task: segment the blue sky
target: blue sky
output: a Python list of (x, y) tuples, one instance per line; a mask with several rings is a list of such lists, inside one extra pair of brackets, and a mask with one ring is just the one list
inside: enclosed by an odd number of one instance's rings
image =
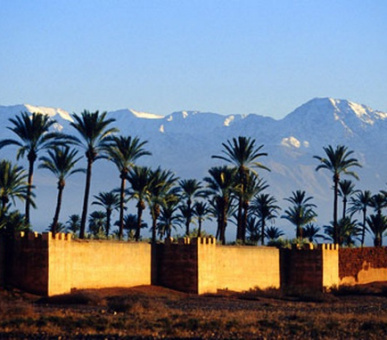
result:
[(387, 112), (387, 1), (337, 1), (295, 1), (199, 0), (151, 1), (45, 0), (0, 0), (0, 105), (28, 104), (60, 107), (74, 113), (83, 110), (111, 110), (127, 108), (164, 115), (179, 110), (195, 110), (216, 112), (221, 114), (254, 113), (280, 118), (310, 99), (317, 97), (330, 97), (348, 99)]

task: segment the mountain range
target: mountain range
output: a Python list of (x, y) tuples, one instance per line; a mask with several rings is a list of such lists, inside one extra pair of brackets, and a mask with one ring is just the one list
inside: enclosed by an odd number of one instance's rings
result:
[[(210, 158), (222, 152), (222, 144), (233, 137), (246, 136), (254, 138), (257, 145), (263, 145), (262, 151), (269, 154), (259, 160), (272, 171), (259, 170), (259, 174), (268, 182), (270, 193), (274, 194), (283, 210), (287, 207), (284, 197), (289, 197), (293, 191), (300, 189), (314, 197), (314, 202), (318, 207), (318, 216), (317, 225), (327, 225), (331, 219), (332, 212), (332, 182), (330, 173), (323, 170), (316, 172), (317, 160), (312, 157), (315, 155), (324, 156), (323, 146), (343, 144), (354, 151), (354, 155), (364, 167), (356, 170), (361, 180), (356, 183), (357, 189), (368, 189), (374, 192), (384, 188), (387, 181), (387, 113), (346, 100), (327, 98), (317, 98), (309, 101), (279, 120), (255, 114), (242, 115), (238, 114), (225, 116), (216, 113), (192, 111), (180, 111), (163, 116), (126, 109), (108, 112), (108, 116), (116, 120), (114, 125), (119, 128), (121, 134), (136, 136), (148, 141), (147, 147), (153, 156), (141, 158), (138, 165), (160, 166), (174, 171), (178, 177), (202, 179), (206, 176), (210, 167), (221, 164), (218, 160)], [(38, 210), (32, 211), (31, 221), (37, 230), (44, 230), (52, 220), (54, 212), (56, 196), (55, 178), (45, 170), (37, 169), (35, 179)], [(12, 132), (5, 127), (10, 126), (9, 119), (22, 111), (44, 113), (56, 120), (55, 129), (71, 134), (75, 133), (69, 124), (73, 116), (63, 109), (26, 105), (0, 106), (0, 139), (14, 137)], [(60, 220), (65, 221), (70, 214), (81, 213), (84, 185), (84, 174), (78, 174), (69, 178), (64, 193), (63, 209)], [(118, 187), (119, 177), (117, 170), (108, 161), (100, 160), (93, 165), (92, 194)], [(15, 161), (15, 149), (9, 148), (0, 149), (0, 158)], [(281, 219), (276, 219), (276, 225), (292, 233), (293, 229)], [(79, 162), (85, 167), (85, 158)]]

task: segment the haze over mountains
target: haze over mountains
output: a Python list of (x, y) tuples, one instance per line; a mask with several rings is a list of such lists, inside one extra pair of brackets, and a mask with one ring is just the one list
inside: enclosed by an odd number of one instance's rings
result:
[[(386, 189), (387, 175), (387, 114), (353, 102), (328, 98), (316, 98), (302, 105), (282, 119), (278, 120), (256, 114), (223, 116), (215, 113), (191, 111), (174, 112), (166, 117), (127, 109), (109, 112), (108, 115), (116, 120), (115, 124), (120, 130), (120, 134), (137, 136), (149, 142), (147, 146), (153, 156), (140, 159), (139, 165), (159, 166), (173, 170), (181, 178), (194, 178), (201, 179), (206, 176), (209, 168), (220, 164), (219, 160), (211, 159), (211, 155), (220, 154), (222, 150), (221, 144), (234, 137), (247, 136), (256, 139), (257, 145), (264, 145), (262, 150), (269, 155), (260, 159), (262, 163), (270, 168), (271, 172), (260, 170), (260, 174), (270, 185), (269, 191), (276, 196), (280, 206), (284, 209), (288, 206), (284, 198), (290, 196), (292, 191), (299, 189), (305, 190), (315, 198), (314, 202), (318, 207), (317, 225), (321, 226), (329, 223), (331, 219), (332, 192), (331, 174), (323, 170), (316, 172), (317, 160), (313, 159), (313, 155), (324, 155), (323, 146), (342, 144), (355, 151), (355, 155), (364, 167), (356, 170), (361, 179), (356, 184), (358, 189), (369, 189), (375, 192), (381, 189)], [(38, 169), (35, 178), (38, 210), (32, 211), (31, 217), (32, 223), (37, 230), (43, 230), (51, 223), (54, 212), (56, 196), (56, 181), (49, 171)], [(0, 106), (0, 139), (14, 137), (12, 132), (5, 128), (10, 125), (8, 119), (22, 111), (47, 113), (57, 121), (56, 129), (73, 134), (75, 133), (69, 125), (72, 118), (66, 110), (26, 105)], [(65, 222), (70, 214), (81, 213), (84, 185), (84, 174), (78, 174), (69, 178), (64, 193), (63, 209), (60, 220)], [(108, 161), (100, 160), (93, 165), (92, 194), (118, 187), (119, 183), (118, 171)], [(0, 157), (15, 161), (15, 148), (5, 148), (0, 151)], [(288, 225), (281, 219), (276, 219), (276, 225), (280, 227)], [(284, 227), (292, 236), (294, 232), (292, 227)], [(79, 165), (84, 167), (86, 163), (83, 158)], [(90, 207), (89, 212), (93, 211), (94, 207)]]

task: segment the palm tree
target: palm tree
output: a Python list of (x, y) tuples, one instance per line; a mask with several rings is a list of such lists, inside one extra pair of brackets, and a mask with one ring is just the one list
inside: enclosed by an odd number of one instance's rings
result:
[(92, 202), (92, 205), (97, 205), (101, 206), (105, 208), (106, 222), (105, 231), (106, 237), (108, 237), (110, 229), (111, 223), (111, 216), (113, 211), (119, 209), (120, 202), (118, 194), (115, 193), (111, 191), (112, 192), (101, 192), (97, 195), (94, 195), (95, 201)]
[(109, 125), (116, 120), (114, 118), (106, 119), (107, 112), (99, 113), (99, 111), (92, 113), (85, 110), (79, 116), (75, 114), (73, 116), (74, 122), (69, 124), (80, 134), (80, 139), (74, 138), (75, 143), (84, 148), (87, 161), (86, 177), (86, 181), (83, 206), (80, 230), (80, 239), (84, 238), (88, 207), (88, 203), (91, 184), (92, 166), (94, 162), (99, 158), (101, 158), (101, 153), (106, 145), (108, 136), (113, 133), (119, 131), (115, 128), (109, 128)]
[(370, 205), (378, 215), (382, 215), (382, 209), (386, 207), (387, 207), (387, 203), (386, 196), (381, 192), (379, 192), (379, 193), (372, 196), (371, 200)]
[(27, 175), (22, 167), (16, 165), (12, 165), (11, 161), (4, 160), (0, 160), (0, 193), (1, 215), (4, 216), (8, 208), (10, 199), (14, 204), (16, 198), (22, 201), (26, 200), (28, 196), (28, 190), (29, 186), (27, 178)]
[[(239, 193), (243, 203), (242, 204), (243, 209), (242, 216), (242, 222), (241, 239), (243, 243), (245, 243), (246, 233), (247, 222), (250, 205), (250, 201), (257, 195), (261, 192), (269, 187), (269, 185), (262, 178), (258, 178), (255, 174), (250, 172), (247, 178), (245, 189), (243, 193)], [(236, 189), (237, 193), (240, 188), (239, 185)]]
[(338, 145), (335, 150), (330, 144), (328, 147), (323, 147), (326, 154), (327, 158), (318, 156), (313, 156), (321, 163), (316, 167), (316, 171), (321, 169), (325, 169), (329, 171), (333, 174), (334, 190), (333, 218), (334, 239), (332, 240), (337, 244), (340, 233), (338, 229), (337, 216), (337, 210), (338, 189), (340, 178), (340, 176), (342, 173), (353, 177), (358, 179), (358, 175), (354, 172), (349, 170), (350, 168), (355, 167), (361, 167), (361, 166), (356, 158), (350, 158), (354, 151), (348, 151), (348, 148), (342, 145)]
[(160, 238), (166, 237), (170, 238), (171, 236), (172, 229), (176, 229), (176, 226), (180, 224), (182, 220), (181, 221), (180, 215), (177, 214), (178, 208), (178, 197), (175, 195), (169, 198), (161, 207), (161, 212), (159, 220), (157, 226), (159, 233)]
[(246, 225), (246, 229), (248, 236), (248, 241), (253, 242), (251, 243), (257, 244), (258, 242), (261, 238), (260, 232), (261, 224), (259, 220), (256, 217), (252, 216), (248, 216)]
[(130, 169), (134, 167), (136, 161), (142, 156), (151, 155), (151, 153), (145, 150), (144, 147), (147, 143), (147, 141), (142, 141), (137, 137), (132, 138), (131, 136), (113, 136), (107, 139), (108, 143), (105, 149), (109, 159), (115, 164), (120, 174), (121, 183), (120, 188), (120, 207), (119, 224), (119, 238), (121, 239), (123, 235), (124, 221), (124, 210), (125, 194), (126, 178)]
[(361, 243), (362, 247), (363, 247), (365, 239), (365, 234), (367, 227), (366, 228), (367, 211), (367, 207), (371, 207), (372, 199), (372, 194), (370, 191), (366, 190), (365, 191), (361, 191), (357, 192), (355, 198), (351, 197), (351, 200), (350, 205), (351, 203), (350, 211), (352, 214), (356, 212), (362, 212), (363, 216), (362, 229)]
[(307, 197), (305, 191), (297, 190), (296, 192), (292, 192), (292, 196), (284, 199), (289, 202), (293, 205), (286, 210), (285, 209), (284, 215), (280, 217), (286, 219), (291, 223), (296, 226), (296, 238), (303, 238), (303, 226), (313, 221), (317, 215), (313, 209), (316, 205), (309, 202), (314, 198), (311, 196)]
[(323, 238), (325, 237), (321, 234), (319, 234), (320, 228), (311, 223), (308, 223), (303, 229), (303, 237), (308, 239), (310, 243), (311, 242), (317, 242), (317, 239)]
[(343, 208), (343, 218), (347, 217), (346, 216), (347, 208), (348, 197), (352, 195), (358, 191), (354, 190), (355, 184), (350, 180), (341, 180), (339, 183), (339, 189), (338, 194), (341, 198), (342, 196)]
[(197, 218), (198, 222), (198, 237), (201, 237), (202, 231), (202, 224), (204, 220), (209, 219), (210, 210), (208, 206), (205, 202), (196, 202), (193, 207), (193, 215)]
[(275, 241), (279, 238), (284, 235), (284, 232), (277, 227), (273, 226), (269, 226), (271, 227), (266, 228), (265, 235), (265, 237), (269, 239), (269, 241)]
[(256, 196), (251, 204), (251, 208), (256, 215), (259, 219), (261, 227), (261, 244), (264, 245), (265, 229), (266, 221), (270, 220), (276, 217), (276, 212), (281, 208), (276, 205), (277, 201), (274, 197), (268, 194), (263, 194), (263, 193)]
[(51, 225), (51, 232), (55, 235), (57, 231), (58, 222), (61, 208), (63, 192), (66, 183), (66, 179), (73, 174), (79, 172), (84, 172), (84, 169), (73, 169), (75, 165), (81, 157), (76, 158), (78, 151), (72, 150), (67, 146), (57, 146), (47, 151), (48, 156), (43, 156), (38, 159), (42, 162), (39, 167), (50, 171), (58, 178), (57, 185), (58, 191), (57, 202), (54, 216), (53, 221)]
[(130, 196), (137, 200), (137, 219), (138, 223), (135, 236), (135, 240), (139, 242), (140, 236), (140, 232), (142, 220), (142, 213), (146, 206), (145, 203), (150, 193), (151, 173), (151, 169), (148, 167), (140, 167), (136, 166), (130, 170), (127, 176), (127, 178), (131, 185)]
[(248, 178), (249, 172), (254, 172), (253, 167), (262, 168), (260, 169), (270, 170), (259, 162), (256, 160), (263, 156), (267, 156), (267, 153), (261, 152), (263, 145), (256, 147), (255, 140), (244, 136), (239, 136), (238, 138), (234, 138), (226, 143), (222, 143), (224, 150), (222, 150), (223, 155), (213, 155), (212, 158), (220, 159), (232, 164), (236, 167), (238, 176), (237, 180), (239, 185), (238, 204), (237, 227), (237, 239), (244, 239), (243, 232), (246, 228), (244, 224), (246, 222), (243, 218), (243, 198)]
[(188, 236), (190, 233), (190, 224), (192, 220), (193, 211), (192, 210), (192, 200), (196, 198), (201, 196), (201, 194), (200, 190), (202, 187), (200, 182), (195, 179), (189, 179), (187, 180), (183, 180), (179, 181), (179, 185), (182, 191), (181, 193), (181, 197), (185, 200), (186, 211), (185, 222), (186, 230), (185, 234)]
[[(127, 230), (128, 240), (129, 241), (134, 239), (134, 232), (136, 231), (138, 223), (137, 219), (137, 215), (133, 214), (128, 214), (124, 216), (124, 230)], [(146, 228), (149, 226), (144, 222), (141, 223), (141, 228)], [(115, 225), (119, 227), (120, 226), (120, 222), (119, 220), (115, 222)]]
[(80, 216), (76, 214), (73, 214), (69, 216), (69, 218), (66, 223), (66, 231), (69, 232), (73, 233), (75, 234), (79, 232), (80, 228)]
[(370, 229), (374, 236), (374, 246), (377, 247), (382, 247), (383, 243), (383, 234), (387, 229), (387, 217), (380, 214), (374, 214), (376, 215), (371, 215), (367, 218), (367, 222)]
[(226, 241), (225, 236), (226, 225), (227, 227), (228, 216), (232, 207), (232, 194), (235, 188), (235, 182), (236, 170), (223, 165), (222, 167), (214, 167), (209, 170), (210, 176), (203, 178), (207, 185), (204, 193), (212, 197), (211, 203), (215, 217), (217, 215), (219, 238), (223, 245)]
[(89, 230), (90, 232), (93, 236), (99, 238), (104, 236), (102, 235), (106, 235), (106, 232), (104, 232), (104, 229), (106, 225), (106, 216), (105, 212), (101, 211), (95, 211), (90, 214), (89, 219)]
[(147, 202), (149, 207), (152, 220), (152, 243), (156, 242), (157, 221), (160, 215), (161, 211), (161, 205), (165, 204), (166, 200), (170, 199), (171, 195), (177, 194), (177, 188), (173, 188), (178, 178), (169, 170), (162, 170), (159, 166), (155, 171), (151, 171), (150, 177), (151, 179), (148, 187), (149, 195), (146, 196)]
[[(338, 226), (337, 230), (341, 233), (338, 235), (337, 242), (340, 246), (344, 245), (349, 246), (355, 246), (355, 241), (361, 233), (361, 228), (358, 227), (357, 221), (347, 217), (338, 221)], [(326, 226), (324, 227), (325, 233), (329, 236), (327, 237), (333, 241), (335, 240), (335, 229), (332, 221), (332, 225)]]
[(19, 147), (17, 154), (17, 159), (27, 156), (28, 164), (28, 186), (25, 209), (25, 217), (27, 225), (30, 221), (30, 207), (32, 204), (32, 193), (33, 183), (34, 165), (40, 151), (51, 147), (58, 144), (63, 135), (55, 132), (49, 133), (49, 128), (56, 122), (48, 117), (50, 116), (38, 113), (34, 113), (30, 116), (29, 112), (21, 112), (20, 115), (8, 120), (14, 125), (8, 128), (18, 136), (19, 140), (11, 139), (5, 139), (0, 141), (0, 149), (5, 146), (12, 145)]

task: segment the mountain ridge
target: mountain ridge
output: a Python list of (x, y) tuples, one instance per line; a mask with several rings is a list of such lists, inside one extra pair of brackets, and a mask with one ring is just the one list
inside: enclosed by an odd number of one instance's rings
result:
[[(274, 194), (282, 207), (288, 207), (282, 198), (290, 196), (292, 191), (300, 189), (315, 197), (315, 202), (319, 208), (318, 225), (328, 224), (330, 220), (331, 200), (331, 174), (323, 171), (316, 173), (315, 168), (317, 164), (312, 155), (324, 155), (322, 146), (343, 144), (353, 151), (363, 166), (358, 172), (362, 180), (356, 184), (358, 188), (376, 191), (383, 188), (387, 179), (384, 174), (387, 167), (387, 133), (387, 113), (343, 99), (321, 98), (314, 98), (280, 119), (254, 114), (239, 114), (223, 116), (217, 113), (194, 111), (177, 111), (165, 116), (128, 109), (109, 111), (108, 116), (116, 119), (115, 125), (120, 128), (120, 134), (137, 136), (148, 141), (147, 147), (152, 152), (152, 156), (140, 160), (139, 165), (159, 166), (173, 170), (181, 178), (195, 178), (202, 180), (210, 167), (221, 164), (210, 156), (221, 153), (223, 143), (232, 138), (242, 135), (256, 139), (257, 145), (264, 145), (262, 151), (267, 152), (269, 157), (263, 157), (261, 162), (273, 171), (259, 173), (270, 185), (269, 191)], [(38, 112), (47, 112), (59, 122), (57, 128), (67, 133), (75, 133), (69, 124), (72, 116), (66, 111), (61, 109), (27, 105), (0, 106), (0, 122), (3, 127), (0, 131), (0, 139), (12, 137), (12, 132), (5, 128), (10, 125), (8, 119), (22, 111), (41, 110)], [(92, 194), (118, 187), (118, 171), (107, 161), (98, 161), (95, 165), (92, 182)], [(62, 217), (62, 222), (71, 214), (80, 213), (83, 194), (83, 179), (80, 174), (70, 178), (64, 194), (70, 198), (64, 199)], [(56, 194), (55, 180), (50, 174), (39, 169), (36, 173), (37, 197), (38, 206), (47, 206), (48, 211), (53, 211), (52, 202)], [(0, 158), (7, 158), (15, 161), (14, 151), (5, 148), (0, 150)], [(39, 225), (47, 225), (52, 221), (43, 216), (35, 219)], [(279, 226), (284, 223), (282, 219), (276, 219)], [(31, 220), (34, 222), (34, 211)]]

